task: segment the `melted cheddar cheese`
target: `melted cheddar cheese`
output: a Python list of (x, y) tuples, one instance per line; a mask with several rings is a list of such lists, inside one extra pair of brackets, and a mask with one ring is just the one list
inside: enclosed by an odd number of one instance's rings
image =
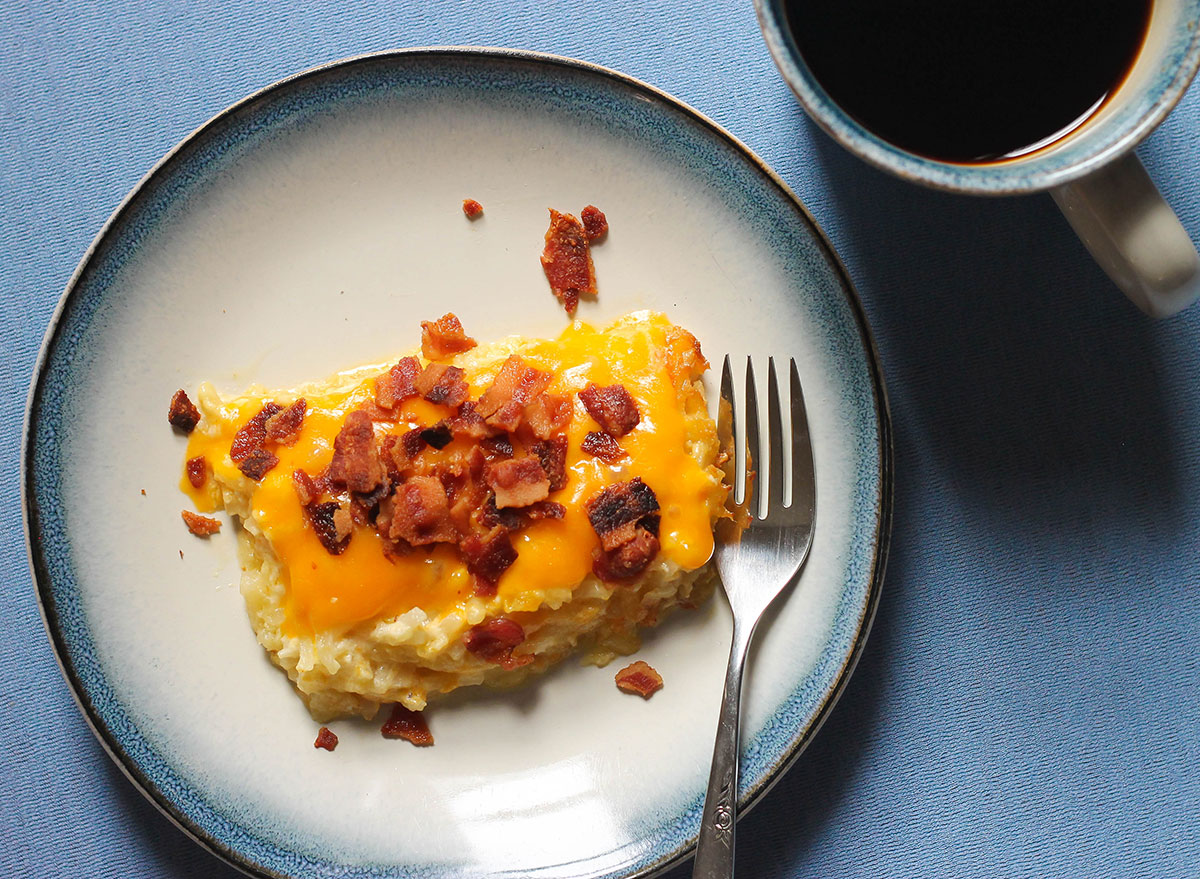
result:
[[(687, 572), (705, 565), (713, 550), (712, 525), (724, 498), (719, 472), (695, 448), (713, 433), (697, 380), (707, 365), (694, 338), (659, 314), (637, 313), (600, 330), (576, 321), (554, 340), (509, 339), (460, 354), (447, 361), (463, 368), (474, 400), (489, 386), (508, 355), (517, 353), (530, 365), (554, 374), (549, 392), (571, 397), (574, 411), (568, 431), (567, 486), (549, 497), (566, 507), (563, 519), (538, 521), (513, 536), (517, 559), (499, 580), (497, 598), (504, 613), (538, 611), (548, 592), (576, 589), (590, 574), (598, 539), (585, 513), (586, 500), (611, 483), (639, 477), (655, 491), (661, 508), (660, 556)], [(284, 632), (295, 635), (345, 631), (367, 621), (390, 618), (419, 607), (433, 620), (459, 610), (473, 592), (472, 578), (453, 545), (440, 544), (389, 560), (373, 527), (356, 525), (347, 549), (340, 556), (326, 552), (310, 526), (292, 485), (292, 472), (299, 467), (314, 475), (329, 466), (335, 439), (348, 412), (373, 402), (373, 379), (391, 363), (350, 372), (328, 383), (276, 394), (254, 393), (206, 406), (201, 426), (190, 437), (186, 457), (204, 456), (212, 470), (207, 484), (196, 491), (185, 476), (180, 484), (203, 512), (225, 504), (229, 491), (241, 496), (254, 528), (268, 541), (281, 567), (286, 592)], [(270, 399), (285, 405), (303, 395), (309, 410), (295, 443), (272, 448), (280, 462), (257, 484), (245, 478), (228, 456), (235, 433)], [(629, 456), (613, 465), (580, 451), (585, 434), (599, 428), (576, 395), (589, 383), (624, 385), (639, 406), (641, 423), (619, 441)], [(377, 436), (433, 424), (452, 413), (418, 398), (398, 406), (394, 423), (376, 423)], [(456, 440), (440, 452), (422, 453), (451, 455), (464, 441)]]

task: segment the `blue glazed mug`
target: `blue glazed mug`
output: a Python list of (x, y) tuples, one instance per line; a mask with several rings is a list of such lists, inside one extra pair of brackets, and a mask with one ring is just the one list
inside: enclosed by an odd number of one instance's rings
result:
[(909, 181), (936, 188), (965, 194), (998, 195), (1048, 191), (1098, 263), (1135, 304), (1155, 318), (1173, 315), (1200, 297), (1200, 257), (1186, 232), (1132, 150), (1162, 122), (1187, 89), (1200, 63), (1200, 0), (1155, 0), (1145, 40), (1133, 68), (1105, 104), (1079, 127), (1040, 150), (1012, 158), (982, 163), (950, 163), (911, 153), (876, 136), (834, 102), (813, 76), (788, 28), (783, 0), (755, 0), (759, 20), (769, 49), (782, 74), (812, 119), (847, 149), (869, 163)]

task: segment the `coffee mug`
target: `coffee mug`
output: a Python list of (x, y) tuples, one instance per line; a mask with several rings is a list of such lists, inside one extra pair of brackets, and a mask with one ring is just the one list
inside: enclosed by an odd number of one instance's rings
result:
[[(1152, 0), (1140, 47), (1132, 46), (1137, 55), (1106, 99), (1070, 129), (1012, 156), (978, 161), (945, 160), (898, 146), (866, 126), (836, 101), (815, 75), (790, 28), (785, 0), (755, 0), (759, 20), (769, 49), (782, 74), (812, 119), (847, 149), (869, 163), (909, 181), (953, 192), (982, 195), (1006, 195), (1048, 190), (1093, 257), (1131, 301), (1152, 317), (1168, 317), (1200, 298), (1200, 257), (1188, 234), (1149, 177), (1132, 150), (1162, 122), (1187, 89), (1200, 63), (1200, 0)], [(797, 2), (836, 4), (843, 0), (791, 0)]]

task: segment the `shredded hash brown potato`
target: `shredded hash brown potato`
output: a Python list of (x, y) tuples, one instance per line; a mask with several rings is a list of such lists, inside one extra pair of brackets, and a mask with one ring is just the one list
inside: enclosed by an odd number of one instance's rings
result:
[[(338, 446), (385, 441), (399, 450), (404, 433), (423, 438), (418, 468), (461, 459), (469, 443), (487, 450), (490, 460), (529, 460), (538, 446), (526, 428), (470, 441), (444, 427), (456, 411), (417, 395), (379, 407), (375, 381), (396, 368), (390, 363), (361, 368), (284, 392), (253, 387), (240, 396), (224, 397), (209, 383), (198, 388), (199, 424), (189, 437), (187, 460), (203, 457), (210, 477), (198, 486), (184, 474), (180, 485), (203, 513), (222, 508), (240, 523), (241, 589), (257, 640), (291, 680), (317, 722), (354, 714), (369, 719), (388, 703), (420, 712), (431, 697), (470, 685), (513, 686), (579, 650), (585, 663), (601, 665), (640, 647), (638, 627), (655, 625), (674, 608), (697, 606), (713, 592), (713, 524), (722, 515), (725, 495), (716, 429), (707, 409), (700, 378), (707, 366), (694, 337), (659, 314), (638, 311), (601, 330), (576, 321), (556, 341), (513, 337), (444, 356), (431, 373), (466, 383), (471, 402), (480, 400), (512, 355), (553, 377), (543, 391), (557, 411), (565, 479), (555, 487), (536, 480), (536, 502), (521, 498), (522, 523), (508, 534), (515, 556), (490, 583), (472, 574), (454, 543), (390, 541), (376, 523), (316, 499)], [(613, 580), (587, 502), (621, 483), (648, 485), (659, 508), (635, 529), (656, 552), (634, 577)], [(640, 413), (640, 421), (618, 440), (620, 457), (585, 452), (584, 439), (602, 428), (578, 396), (587, 387), (623, 386)], [(236, 439), (258, 429), (259, 440), (238, 465), (229, 455)], [(330, 509), (325, 545), (314, 529), (314, 510)], [(498, 650), (484, 634), (517, 633)], [(369, 413), (370, 431), (358, 421), (352, 435), (350, 412)], [(407, 472), (395, 486), (433, 484)], [(502, 493), (504, 468), (487, 470)], [(538, 406), (532, 403), (524, 411), (536, 426)], [(280, 440), (263, 439), (273, 425)], [(301, 411), (301, 423), (281, 415)]]

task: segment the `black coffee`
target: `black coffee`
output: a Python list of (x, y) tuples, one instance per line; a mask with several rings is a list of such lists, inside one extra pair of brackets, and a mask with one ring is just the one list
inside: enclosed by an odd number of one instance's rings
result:
[(903, 149), (937, 159), (958, 162), (985, 162), (1018, 155), (1061, 137), (1096, 110), (1124, 78), (1136, 58), (1149, 24), (1151, 0), (796, 0), (785, 0), (790, 29), (809, 69), (831, 98), (868, 130)]

